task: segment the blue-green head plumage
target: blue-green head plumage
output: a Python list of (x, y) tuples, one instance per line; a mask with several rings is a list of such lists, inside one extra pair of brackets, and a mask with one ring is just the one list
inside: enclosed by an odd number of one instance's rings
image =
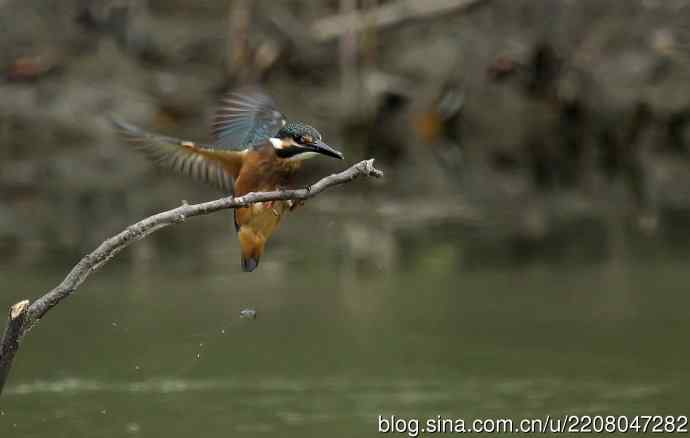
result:
[(297, 121), (292, 121), (285, 124), (278, 132), (275, 137), (278, 141), (274, 145), (276, 152), (281, 158), (294, 159), (298, 160), (312, 157), (318, 154), (324, 155), (340, 159), (344, 159), (342, 153), (334, 149), (323, 142), (321, 134), (314, 128), (304, 123)]
[(286, 138), (292, 138), (299, 143), (303, 143), (305, 142), (310, 143), (308, 140), (320, 141), (322, 138), (321, 134), (314, 128), (304, 123), (297, 121), (292, 121), (285, 124), (279, 131), (275, 137), (283, 139)]

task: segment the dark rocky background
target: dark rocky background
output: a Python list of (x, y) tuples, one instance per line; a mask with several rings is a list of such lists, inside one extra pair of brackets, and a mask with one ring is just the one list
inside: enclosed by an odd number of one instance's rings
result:
[[(289, 117), (305, 119), (319, 128), (329, 142), (343, 149), (349, 162), (373, 156), (388, 175), (383, 183), (359, 182), (321, 196), (298, 214), (304, 219), (318, 211), (346, 216), (371, 215), (376, 227), (385, 226), (403, 246), (415, 246), (421, 229), (425, 239), (447, 239), (447, 233), (433, 238), (436, 227), (470, 230), (479, 256), (510, 261), (566, 255), (605, 257), (633, 240), (645, 251), (659, 241), (684, 249), (690, 222), (690, 0), (502, 0), (437, 2), (457, 5), (440, 14), (425, 14), (436, 2), (419, 2), (408, 18), (384, 27), (366, 16), (353, 22), (365, 25), (355, 33), (336, 18), (352, 10), (363, 12), (410, 3), (397, 1), (235, 0), (0, 0), (0, 258), (33, 263), (52, 255), (81, 253), (133, 221), (186, 200), (201, 201), (217, 196), (213, 191), (155, 169), (115, 137), (106, 117), (113, 112), (148, 129), (205, 141), (215, 102), (227, 90), (248, 82), (261, 82)], [(215, 218), (154, 237), (130, 254), (146, 256), (163, 248), (202, 252), (231, 222)], [(305, 182), (340, 168), (341, 162), (313, 160)], [(291, 233), (307, 233), (310, 225), (294, 216)], [(354, 233), (352, 240), (369, 238), (365, 231)]]

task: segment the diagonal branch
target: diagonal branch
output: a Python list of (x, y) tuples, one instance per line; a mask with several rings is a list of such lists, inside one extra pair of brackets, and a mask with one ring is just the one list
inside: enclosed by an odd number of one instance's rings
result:
[(377, 8), (363, 12), (356, 10), (319, 19), (311, 27), (311, 35), (318, 41), (328, 41), (350, 32), (354, 33), (362, 31), (369, 27), (381, 28), (392, 26), (407, 20), (425, 18), (437, 15), (446, 14), (456, 11), (470, 9), (486, 0), (437, 0), (431, 1), (409, 0), (399, 0), (395, 2), (385, 3)]
[(105, 264), (126, 247), (164, 227), (185, 221), (189, 217), (209, 214), (220, 210), (241, 207), (258, 202), (282, 200), (306, 200), (329, 188), (352, 181), (360, 176), (382, 177), (384, 173), (374, 167), (374, 159), (358, 162), (346, 170), (326, 177), (307, 188), (266, 192), (253, 192), (240, 197), (229, 197), (193, 205), (185, 204), (179, 207), (153, 215), (129, 226), (118, 234), (104, 241), (92, 252), (83, 257), (73, 268), (59, 285), (30, 304), (25, 300), (11, 307), (7, 325), (0, 343), (0, 394), (22, 337), (22, 336), (51, 309), (64, 299), (68, 297), (85, 281), (87, 277)]

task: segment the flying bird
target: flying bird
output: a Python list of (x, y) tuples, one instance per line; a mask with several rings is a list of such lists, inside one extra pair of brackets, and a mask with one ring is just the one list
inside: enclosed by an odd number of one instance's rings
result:
[[(287, 187), (304, 160), (320, 155), (343, 159), (343, 154), (322, 141), (322, 136), (316, 129), (302, 122), (288, 120), (275, 106), (273, 100), (259, 89), (244, 89), (228, 93), (222, 100), (213, 120), (212, 131), (213, 143), (205, 144), (150, 133), (114, 117), (113, 123), (118, 132), (130, 143), (156, 163), (201, 182), (213, 185), (229, 195), (240, 196), (252, 192), (272, 191)], [(295, 202), (289, 201), (258, 202), (234, 210), (234, 222), (241, 248), (241, 264), (244, 271), (250, 272), (256, 269), (264, 252), (266, 243), (278, 226), (284, 214), (295, 207)]]

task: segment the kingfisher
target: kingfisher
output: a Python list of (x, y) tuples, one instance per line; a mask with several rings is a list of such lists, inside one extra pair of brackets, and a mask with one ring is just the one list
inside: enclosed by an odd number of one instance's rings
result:
[[(273, 100), (259, 88), (248, 88), (230, 92), (223, 97), (214, 117), (211, 131), (213, 140), (208, 144), (187, 141), (148, 132), (114, 117), (113, 125), (123, 138), (159, 165), (203, 183), (212, 185), (231, 196), (241, 196), (251, 192), (261, 192), (279, 190), (289, 186), (302, 161), (320, 155), (342, 159), (344, 154), (323, 142), (321, 133), (309, 125), (299, 121), (289, 121), (276, 107)], [(258, 202), (244, 207), (234, 209), (234, 223), (240, 244), (242, 269), (246, 272), (255, 271), (264, 252), (266, 243), (278, 226), (285, 213), (294, 209), (300, 203), (288, 200), (286, 201)]]

